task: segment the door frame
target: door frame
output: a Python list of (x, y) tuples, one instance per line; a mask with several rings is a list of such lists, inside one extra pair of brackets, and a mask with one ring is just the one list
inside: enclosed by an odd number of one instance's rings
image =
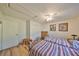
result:
[(3, 34), (3, 23), (0, 19), (1, 31), (1, 49), (2, 51), (2, 46)]

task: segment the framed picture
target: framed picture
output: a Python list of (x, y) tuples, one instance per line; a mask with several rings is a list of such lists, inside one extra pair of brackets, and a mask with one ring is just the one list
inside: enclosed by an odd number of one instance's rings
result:
[(59, 26), (59, 31), (68, 31), (68, 23), (60, 23)]
[(54, 25), (50, 25), (50, 31), (56, 31), (56, 24), (52, 24)]

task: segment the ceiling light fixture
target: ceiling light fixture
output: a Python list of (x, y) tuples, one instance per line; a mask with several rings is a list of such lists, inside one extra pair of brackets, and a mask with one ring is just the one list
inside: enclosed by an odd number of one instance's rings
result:
[(53, 15), (45, 15), (46, 22), (47, 21), (51, 21), (53, 19)]
[(50, 16), (45, 20), (50, 21), (52, 20), (52, 16)]
[(46, 21), (50, 21), (54, 19), (54, 15), (55, 16), (58, 14), (56, 13), (52, 13), (45, 15), (45, 19)]

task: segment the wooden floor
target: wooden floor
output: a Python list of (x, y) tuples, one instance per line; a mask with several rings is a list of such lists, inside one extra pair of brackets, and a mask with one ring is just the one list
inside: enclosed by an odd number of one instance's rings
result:
[(29, 50), (27, 46), (26, 48), (20, 45), (19, 46), (11, 47), (13, 48), (6, 49), (2, 51), (0, 51), (0, 56), (29, 56)]

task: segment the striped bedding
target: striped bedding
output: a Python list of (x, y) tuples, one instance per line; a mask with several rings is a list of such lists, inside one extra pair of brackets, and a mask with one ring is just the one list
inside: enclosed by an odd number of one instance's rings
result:
[(54, 39), (50, 38), (45, 38), (47, 39), (43, 40), (34, 46), (32, 48), (30, 54), (32, 56), (78, 56), (79, 54), (79, 50), (76, 49), (72, 47), (71, 46), (67, 41), (68, 40), (61, 39), (61, 40), (57, 38), (52, 38)]

